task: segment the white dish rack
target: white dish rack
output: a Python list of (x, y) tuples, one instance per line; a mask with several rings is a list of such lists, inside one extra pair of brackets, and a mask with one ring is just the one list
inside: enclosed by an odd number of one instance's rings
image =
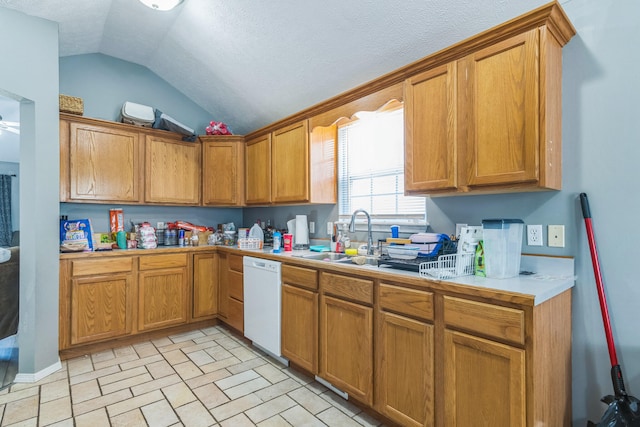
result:
[(457, 254), (440, 255), (436, 261), (423, 262), (419, 266), (419, 273), (421, 277), (440, 279), (449, 279), (457, 277), (472, 275), (474, 274), (474, 263), (475, 253), (461, 253)]

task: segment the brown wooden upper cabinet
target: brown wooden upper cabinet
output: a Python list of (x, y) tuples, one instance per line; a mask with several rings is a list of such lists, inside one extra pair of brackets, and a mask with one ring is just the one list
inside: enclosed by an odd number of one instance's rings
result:
[(315, 203), (336, 203), (336, 157), (335, 150), (336, 144), (335, 129), (331, 132), (319, 130), (310, 134), (307, 120), (303, 120), (276, 130), (268, 134), (247, 140), (246, 147), (246, 205)]
[(480, 193), (561, 189), (561, 51), (563, 44), (544, 24), (501, 41), (489, 44), (458, 59), (408, 78), (405, 82), (405, 190), (408, 194), (439, 194)]
[(246, 160), (245, 164), (246, 188), (246, 205), (259, 204), (269, 204), (271, 201), (271, 134), (267, 134), (251, 140), (247, 140), (246, 145), (245, 156)]
[(97, 119), (60, 114), (60, 201), (65, 202), (179, 205), (198, 206), (201, 200), (201, 142), (183, 142), (180, 134)]
[(309, 146), (308, 121), (304, 120), (300, 122), (273, 132), (272, 137), (272, 201), (276, 203), (309, 202)]
[(145, 201), (153, 203), (173, 204), (196, 205), (200, 204), (201, 174), (201, 144), (197, 142), (184, 142), (177, 138), (163, 137), (152, 135), (146, 135)]
[(60, 123), (61, 163), (61, 201), (139, 203), (143, 196), (141, 173), (144, 163), (144, 140), (141, 144), (139, 133), (121, 126), (108, 126), (85, 119), (79, 122), (62, 119)]
[(244, 171), (245, 157), (245, 145), (243, 136), (218, 136), (211, 135), (199, 137), (202, 143), (203, 157), (202, 163), (203, 167), (202, 174), (202, 204), (206, 206), (243, 206), (245, 197), (245, 175)]

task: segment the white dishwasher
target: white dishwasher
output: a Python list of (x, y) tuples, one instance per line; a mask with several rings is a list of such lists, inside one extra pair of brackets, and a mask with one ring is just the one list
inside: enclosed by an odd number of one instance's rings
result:
[(288, 365), (288, 361), (281, 356), (281, 263), (279, 262), (252, 257), (243, 256), (244, 319), (244, 334), (254, 345), (270, 354), (283, 363)]

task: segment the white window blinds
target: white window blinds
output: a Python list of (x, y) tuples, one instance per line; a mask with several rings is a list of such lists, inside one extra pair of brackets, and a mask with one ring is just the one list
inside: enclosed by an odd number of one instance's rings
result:
[(361, 208), (370, 213), (373, 221), (380, 224), (389, 223), (426, 224), (425, 197), (410, 197), (404, 195), (404, 133), (403, 110), (401, 107), (389, 111), (358, 113), (358, 119), (338, 127), (338, 192), (339, 214), (341, 220), (348, 220), (354, 210)]

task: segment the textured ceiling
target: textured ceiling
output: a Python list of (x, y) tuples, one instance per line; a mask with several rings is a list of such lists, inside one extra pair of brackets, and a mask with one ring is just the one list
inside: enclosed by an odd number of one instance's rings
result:
[(145, 66), (175, 87), (215, 117), (223, 118), (240, 134), (247, 133), (361, 84), (544, 4), (546, 0), (304, 0), (187, 0), (172, 12), (159, 12), (147, 8), (135, 0), (0, 0), (0, 6), (59, 22), (60, 56), (101, 53)]

